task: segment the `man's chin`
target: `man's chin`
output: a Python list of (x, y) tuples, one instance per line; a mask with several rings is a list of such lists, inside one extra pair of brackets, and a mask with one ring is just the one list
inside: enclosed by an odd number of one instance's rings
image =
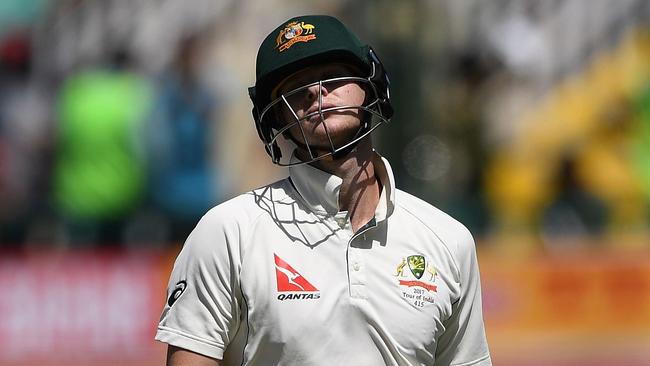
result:
[[(319, 159), (327, 161), (337, 160), (346, 155), (352, 150), (353, 150), (356, 144), (351, 145), (346, 148), (343, 147), (347, 145), (353, 140), (351, 139), (345, 141), (338, 144), (335, 141), (334, 146), (328, 145), (310, 145), (309, 148), (315, 157), (324, 157)], [(309, 153), (306, 146), (300, 146), (297, 151), (297, 157), (304, 161), (313, 159), (309, 155)]]

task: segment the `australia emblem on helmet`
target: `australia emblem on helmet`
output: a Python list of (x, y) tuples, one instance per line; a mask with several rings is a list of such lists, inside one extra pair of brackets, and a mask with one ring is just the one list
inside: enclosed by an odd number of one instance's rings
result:
[(276, 39), (276, 48), (281, 52), (285, 51), (298, 42), (308, 42), (316, 38), (316, 36), (313, 32), (315, 27), (311, 24), (308, 24), (304, 22), (293, 21), (289, 23), (281, 30)]

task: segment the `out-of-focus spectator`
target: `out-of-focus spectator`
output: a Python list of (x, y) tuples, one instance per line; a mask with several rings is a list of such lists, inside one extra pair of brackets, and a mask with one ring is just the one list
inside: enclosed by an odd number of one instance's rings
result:
[(200, 63), (203, 58), (204, 44), (198, 34), (192, 34), (181, 39), (170, 69), (165, 71), (160, 78), (153, 115), (147, 126), (147, 138), (150, 169), (149, 184), (151, 204), (155, 210), (161, 213), (169, 222), (172, 240), (180, 239), (187, 236), (200, 217), (211, 207), (215, 205), (220, 193), (212, 156), (211, 140), (215, 126), (216, 97), (214, 92), (202, 81), (200, 73)]
[(149, 86), (142, 76), (129, 70), (129, 58), (126, 52), (118, 51), (110, 61), (109, 67), (85, 69), (72, 73), (63, 84), (58, 99), (58, 135), (54, 181), (54, 203), (66, 223), (71, 240), (74, 244), (111, 242), (118, 243), (121, 239), (123, 224), (140, 203), (144, 192), (145, 173), (139, 134), (143, 123), (150, 110), (150, 93)]
[(609, 212), (607, 226), (608, 231), (615, 235), (619, 235), (624, 232), (633, 232), (646, 230), (648, 214), (647, 205), (643, 192), (642, 183), (635, 171), (633, 166), (630, 152), (633, 138), (633, 131), (634, 112), (628, 98), (621, 96), (601, 106), (600, 112), (597, 116), (597, 126), (583, 143), (577, 163), (579, 177), (587, 189), (592, 192), (607, 205)]
[(489, 57), (470, 52), (465, 52), (450, 59), (449, 79), (443, 92), (435, 95), (432, 103), (438, 115), (437, 127), (441, 138), (447, 143), (450, 151), (453, 168), (450, 168), (444, 178), (445, 185), (440, 190), (444, 192), (444, 198), (442, 203), (451, 215), (463, 221), (476, 236), (486, 233), (489, 222), (485, 198), (482, 193), (484, 167), (488, 153), (485, 142), (485, 124), (484, 111), (485, 95), (490, 85), (490, 79), (498, 70), (498, 65)]
[(608, 210), (604, 202), (585, 188), (577, 175), (575, 155), (568, 153), (561, 161), (553, 183), (556, 194), (553, 200), (542, 210), (540, 222), (540, 230), (542, 235), (546, 240), (546, 245), (554, 245), (554, 243), (566, 244), (567, 240), (579, 238), (583, 240), (598, 238), (605, 230), (605, 226), (608, 218)]
[(32, 67), (31, 44), (28, 29), (8, 32), (0, 42), (0, 203), (0, 243), (20, 244), (28, 235), (30, 223), (34, 218), (45, 215), (48, 210), (46, 200), (49, 175), (52, 123), (50, 116), (51, 103), (47, 88), (36, 80), (31, 73)]
[(647, 201), (650, 202), (650, 80), (639, 94), (636, 99), (634, 104), (636, 113), (632, 135), (631, 148), (631, 158), (633, 163), (633, 167), (639, 178)]

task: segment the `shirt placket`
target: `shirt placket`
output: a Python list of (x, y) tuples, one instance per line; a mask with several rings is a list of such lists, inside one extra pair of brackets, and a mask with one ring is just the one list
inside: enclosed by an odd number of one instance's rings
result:
[(367, 299), (367, 290), (366, 286), (367, 282), (367, 277), (366, 262), (364, 254), (366, 249), (362, 249), (362, 246), (355, 246), (355, 242), (362, 240), (366, 240), (366, 233), (376, 226), (375, 219), (372, 220), (361, 228), (356, 233), (352, 233), (351, 226), (346, 217), (346, 225), (345, 229), (349, 236), (347, 248), (347, 259), (350, 297), (356, 299)]

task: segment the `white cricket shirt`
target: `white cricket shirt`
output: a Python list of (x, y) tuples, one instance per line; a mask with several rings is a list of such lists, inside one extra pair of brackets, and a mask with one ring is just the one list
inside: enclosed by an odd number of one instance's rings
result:
[(374, 167), (383, 187), (374, 219), (354, 234), (346, 212), (338, 211), (338, 195), (342, 179), (307, 165), (293, 166), (288, 178), (232, 199), (210, 210), (200, 221), (188, 238), (175, 263), (169, 284), (168, 295), (156, 336), (157, 340), (218, 359), (229, 365), (491, 365), (482, 316), (480, 282), (473, 238), (465, 226), (423, 201), (395, 188), (391, 170), (387, 161), (377, 155)]

